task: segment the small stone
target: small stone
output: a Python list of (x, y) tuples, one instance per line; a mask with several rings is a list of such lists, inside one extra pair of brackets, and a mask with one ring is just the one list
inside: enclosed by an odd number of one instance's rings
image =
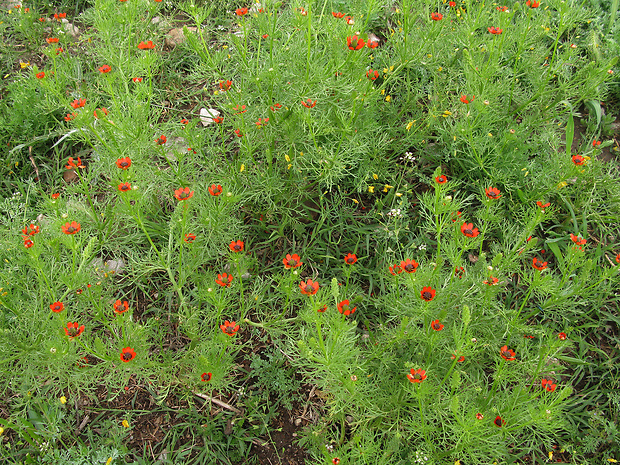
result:
[(294, 422), (295, 426), (300, 426), (302, 422), (303, 421), (299, 418), (296, 418)]
[[(186, 41), (184, 33), (184, 28), (175, 28), (166, 33), (165, 44), (169, 47), (175, 47)], [(197, 27), (186, 27), (188, 32), (197, 33)]]

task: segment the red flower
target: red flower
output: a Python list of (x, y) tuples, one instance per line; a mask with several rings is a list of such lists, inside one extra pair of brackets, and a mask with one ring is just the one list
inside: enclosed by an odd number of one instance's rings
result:
[(217, 124), (219, 124), (223, 122), (223, 117), (213, 117), (212, 120)]
[(490, 187), (485, 189), (486, 196), (490, 199), (494, 199), (493, 200), (501, 198), (501, 195), (500, 190), (494, 187)]
[(443, 15), (439, 13), (431, 13), (431, 19), (435, 21), (438, 21), (442, 19), (443, 17)]
[(121, 361), (126, 363), (132, 360), (136, 357), (136, 352), (131, 347), (127, 347), (122, 349), (120, 356)]
[(540, 2), (535, 0), (527, 0), (526, 3), (526, 5), (532, 8), (538, 8), (540, 4)]
[(592, 145), (593, 147), (597, 147), (600, 146), (601, 142), (596, 140), (593, 140)]
[(468, 99), (467, 95), (463, 95), (460, 97), (460, 101), (465, 104), (468, 104), (474, 101), (475, 97), (475, 95), (472, 95), (471, 99)]
[(282, 104), (278, 103), (274, 104), (274, 105), (269, 108), (274, 112), (278, 110), (282, 107)]
[(241, 129), (236, 129), (235, 131), (234, 129), (234, 134), (235, 132), (236, 136), (240, 138), (244, 136), (243, 135), (240, 130)]
[(220, 329), (227, 335), (232, 337), (236, 334), (239, 329), (239, 325), (235, 325), (236, 321), (230, 322), (226, 319), (224, 325), (220, 325)]
[(431, 328), (436, 331), (440, 331), (443, 330), (444, 326), (444, 325), (439, 322), (439, 320), (435, 320), (431, 322)]
[(494, 27), (489, 27), (488, 30), (488, 32), (495, 35), (499, 35), (502, 34), (503, 30), (503, 29), (498, 28)]
[(129, 308), (129, 306), (128, 301), (124, 301), (116, 300), (116, 301), (113, 305), (114, 313), (119, 314), (126, 312)]
[(223, 186), (219, 185), (212, 184), (208, 189), (209, 193), (213, 196), (218, 196), (223, 192), (222, 187)]
[(400, 266), (404, 272), (409, 273), (414, 273), (419, 265), (415, 260), (407, 259), (405, 261), (401, 261)]
[(351, 38), (351, 36), (347, 37), (347, 45), (349, 49), (354, 51), (359, 50), (365, 46), (365, 41), (356, 35), (352, 36)]
[(218, 274), (218, 276), (216, 280), (215, 280), (217, 284), (223, 287), (230, 287), (233, 280), (233, 276), (231, 274), (223, 273), (222, 274)]
[(322, 306), (324, 307), (317, 308), (317, 312), (319, 313), (323, 313), (326, 312), (327, 308), (327, 305)]
[(219, 81), (219, 89), (225, 92), (229, 90), (230, 89), (232, 85), (232, 81), (231, 80), (228, 80), (224, 81)]
[(543, 262), (539, 261), (535, 256), (533, 259), (533, 264), (532, 264), (534, 268), (541, 271), (547, 268), (547, 266), (548, 262)]
[(107, 73), (111, 71), (111, 67), (108, 65), (104, 65), (100, 67), (99, 70), (102, 73)]
[(68, 160), (68, 164), (64, 167), (67, 169), (84, 168), (86, 167), (82, 165), (81, 158), (79, 157), (78, 156), (77, 161), (74, 161), (73, 157), (69, 157)]
[(238, 105), (233, 108), (233, 111), (237, 112), (235, 113), (237, 114), (241, 114), (246, 112), (246, 105), (242, 105), (240, 106)]
[(97, 120), (99, 117), (99, 112), (101, 112), (103, 116), (107, 116), (109, 112), (108, 111), (106, 108), (103, 107), (99, 109), (95, 109), (93, 113), (94, 116)]
[(37, 79), (43, 79), (45, 77), (45, 73), (44, 72), (40, 72), (35, 75)]
[(75, 109), (85, 106), (86, 100), (82, 98), (80, 99), (75, 99), (70, 105)]
[(26, 237), (24, 239), (24, 247), (27, 248), (31, 248), (34, 244), (34, 243), (30, 238)]
[(438, 184), (443, 184), (447, 183), (447, 177), (445, 175), (441, 175), (435, 178), (435, 179)]
[(162, 145), (166, 144), (167, 140), (166, 136), (164, 135), (162, 135), (157, 139), (155, 141), (157, 145)]
[(318, 291), (319, 287), (319, 283), (315, 281), (308, 279), (306, 282), (302, 281), (299, 286), (300, 289), (302, 294), (307, 295), (315, 295)]
[(345, 16), (344, 19), (347, 24), (352, 25), (354, 24), (354, 21), (352, 16)]
[(367, 43), (367, 47), (371, 49), (374, 49), (378, 47), (379, 43), (379, 41), (377, 40), (373, 40), (369, 39)]
[(395, 276), (403, 272), (403, 270), (401, 266), (397, 264), (394, 265), (389, 267), (389, 270), (391, 274)]
[(308, 99), (305, 101), (301, 101), (301, 104), (307, 108), (314, 108), (314, 107), (316, 104), (316, 100), (314, 101), (310, 100), (312, 99)]
[(454, 1), (450, 1), (449, 4), (450, 7), (452, 8), (456, 7), (456, 3)]
[(56, 200), (60, 195), (60, 193), (55, 193), (51, 195), (52, 200)]
[(499, 12), (504, 12), (508, 11), (508, 7), (506, 6), (499, 6), (495, 8), (497, 9), (495, 10), (501, 11)]
[(270, 36), (267, 34), (263, 34), (262, 37), (264, 39), (266, 39)]
[(340, 459), (338, 457), (334, 457), (332, 460), (333, 465), (339, 465), (340, 463)]
[(458, 278), (462, 278), (464, 273), (464, 267), (460, 266), (456, 266), (455, 269), (454, 273)]
[(345, 256), (344, 260), (346, 264), (351, 265), (357, 262), (357, 256), (354, 254), (350, 253), (346, 256)]
[(70, 338), (68, 339), (73, 339), (78, 336), (81, 335), (85, 328), (84, 324), (80, 326), (77, 322), (68, 322), (67, 324), (67, 328), (64, 328), (66, 335)]
[(336, 18), (342, 18), (346, 15), (344, 13), (338, 12), (332, 12), (332, 15)]
[(347, 316), (354, 313), (356, 311), (356, 307), (350, 308), (350, 304), (349, 300), (345, 300), (338, 303), (337, 307), (339, 312), (344, 315)]
[(585, 159), (583, 156), (579, 155), (573, 155), (572, 158), (573, 163), (576, 165), (580, 166), (584, 164), (585, 163)]
[(455, 215), (454, 211), (452, 214), (452, 222), (455, 222), (461, 218), (462, 214), (462, 212), (461, 211), (457, 211)]
[(63, 311), (64, 310), (64, 306), (63, 302), (56, 302), (50, 305), (50, 309), (55, 313), (59, 313)]
[(505, 360), (509, 361), (513, 361), (516, 360), (515, 352), (511, 349), (508, 349), (506, 345), (500, 348), (500, 354)]
[(541, 382), (542, 386), (549, 392), (554, 392), (557, 386), (554, 382), (554, 380), (552, 379), (545, 379), (543, 378)]
[(498, 278), (491, 276), (490, 276), (488, 280), (483, 281), (483, 284), (486, 284), (490, 286), (495, 285), (499, 282)]
[(571, 239), (576, 245), (580, 246), (586, 244), (587, 240), (583, 238), (578, 237), (571, 233), (570, 235)]
[(143, 78), (141, 77), (136, 77), (132, 78), (132, 81), (136, 83), (139, 83), (143, 81)]
[(562, 332), (561, 331), (558, 335), (558, 338), (563, 341), (567, 339), (567, 337), (566, 333)]
[(47, 38), (46, 41), (48, 44), (57, 43), (59, 42), (59, 39), (57, 38)]
[(239, 252), (243, 251), (244, 247), (244, 242), (240, 240), (236, 241), (232, 241), (229, 245), (230, 250), (234, 252)]
[(248, 8), (246, 7), (244, 8), (239, 8), (235, 10), (236, 15), (238, 16), (242, 16), (247, 14), (248, 12)]
[(479, 231), (477, 228), (473, 228), (473, 223), (466, 223), (465, 221), (461, 227), (461, 231), (465, 236), (473, 238), (477, 237), (479, 235)]
[(209, 382), (212, 378), (212, 373), (208, 372), (210, 373), (203, 373), (201, 376), (201, 381), (205, 382)]
[[(465, 357), (461, 355), (462, 356), (458, 357), (457, 362), (460, 363), (464, 362), (465, 358)], [(455, 354), (454, 353), (451, 357), (453, 360), (457, 358), (457, 355)]]
[(118, 190), (121, 192), (126, 192), (130, 190), (131, 190), (131, 186), (129, 182), (125, 182), (118, 185)]
[(425, 381), (426, 377), (425, 370), (419, 369), (416, 370), (412, 368), (409, 372), (411, 373), (406, 375), (410, 382), (415, 383), (421, 383), (424, 379)]
[(185, 233), (184, 241), (187, 243), (192, 243), (196, 238), (196, 236), (192, 233), (187, 233), (186, 235)]
[(40, 226), (32, 224), (29, 224), (31, 225), (25, 227), (22, 229), (22, 233), (25, 239), (28, 236), (33, 236), (39, 233), (40, 231)]
[(70, 224), (68, 221), (65, 225), (61, 226), (61, 230), (66, 234), (68, 235), (75, 234), (80, 231), (81, 227), (82, 226), (78, 223), (74, 221), (73, 220)]
[(498, 415), (494, 421), (495, 426), (500, 427), (504, 426), (506, 423), (506, 421), (504, 420)]
[(476, 414), (476, 419), (478, 420), (482, 420), (484, 418), (483, 414), (479, 413)]
[(615, 261), (620, 264), (620, 253), (618, 253), (615, 258)]
[(300, 259), (300, 257), (296, 254), (290, 255), (292, 254), (287, 254), (285, 258), (283, 259), (283, 263), (286, 269), (296, 268), (302, 265), (303, 264)]
[(263, 118), (265, 119), (259, 118), (259, 120), (255, 123), (258, 128), (262, 128), (262, 126), (267, 124), (269, 122), (269, 118)]
[(54, 14), (54, 18), (57, 20), (63, 19), (66, 18), (66, 13), (61, 13), (59, 14)]
[(186, 188), (180, 188), (176, 190), (175, 189), (174, 196), (175, 198), (180, 201), (184, 201), (189, 199), (193, 197), (194, 191), (190, 191), (189, 187), (184, 187)]
[(125, 170), (129, 168), (131, 165), (131, 161), (130, 157), (126, 157), (124, 158), (120, 158), (116, 160), (116, 164), (118, 168)]
[(371, 80), (373, 81), (377, 79), (379, 76), (379, 75), (378, 71), (370, 69), (369, 69), (366, 74), (366, 77)]
[(147, 42), (141, 41), (138, 46), (139, 49), (142, 50), (151, 50), (155, 48), (155, 46), (152, 40), (150, 40)]
[(54, 51), (56, 51), (56, 55), (58, 55), (63, 52), (64, 52), (63, 48), (61, 47), (58, 48)]
[(548, 202), (544, 204), (540, 201), (537, 201), (536, 203), (538, 207), (542, 209), (544, 212), (544, 209), (550, 206), (550, 202)]
[(185, 125), (189, 124), (189, 120), (188, 120), (184, 118), (180, 120), (181, 124)]
[(77, 118), (77, 113), (73, 112), (74, 113), (68, 114), (64, 117), (64, 120), (68, 122), (69, 121), (73, 120), (76, 116)]
[(433, 300), (436, 294), (436, 291), (432, 288), (427, 286), (422, 288), (421, 294), (421, 298), (426, 301), (428, 302)]

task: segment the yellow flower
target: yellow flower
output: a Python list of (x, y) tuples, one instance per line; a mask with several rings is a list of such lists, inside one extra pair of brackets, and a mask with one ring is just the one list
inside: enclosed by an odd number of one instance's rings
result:
[(292, 166), (292, 164), (288, 164), (287, 167), (288, 170), (290, 170)]
[(245, 166), (243, 163), (240, 168), (240, 172), (243, 172), (245, 170)]
[(385, 97), (385, 100), (388, 102), (390, 102), (392, 98), (391, 97), (390, 95), (389, 95)]
[(109, 457), (106, 462), (106, 465), (110, 465), (112, 462), (113, 458), (111, 457)]
[(213, 95), (218, 95), (219, 92), (217, 90), (215, 91), (214, 91)]
[(368, 192), (370, 193), (374, 193), (375, 187), (376, 186), (369, 186), (368, 188)]
[(65, 396), (61, 396), (60, 399), (61, 404), (66, 404), (67, 400)]
[(394, 196), (398, 197), (402, 197), (403, 194), (398, 192), (394, 194), (396, 195)]
[(388, 68), (384, 68), (383, 71), (384, 74), (387, 74), (388, 72)]
[(558, 190), (559, 189), (560, 189), (567, 186), (567, 182), (563, 181), (561, 182), (557, 185)]
[(30, 63), (29, 62), (20, 62), (20, 65), (21, 69), (28, 68), (26, 67), (30, 66)]
[(406, 130), (409, 131), (413, 125), (415, 121), (412, 121), (408, 123), (406, 127)]
[(384, 95), (385, 93), (385, 89), (382, 89), (380, 93), (382, 94), (380, 95)]
[(2, 427), (0, 427), (0, 435), (2, 435), (4, 431), (4, 428)]
[(289, 162), (291, 161), (289, 155), (287, 154), (285, 155), (285, 159), (288, 163)]
[(128, 421), (127, 420), (123, 420), (122, 422), (122, 426), (126, 428), (129, 428), (130, 426)]
[(388, 189), (390, 189), (394, 187), (390, 185), (385, 184), (387, 185), (384, 186), (383, 192), (388, 192)]
[(352, 199), (353, 202), (357, 204), (359, 204), (359, 201), (356, 199)]
[(378, 179), (378, 175), (373, 173), (373, 174), (372, 176), (374, 180), (377, 180)]

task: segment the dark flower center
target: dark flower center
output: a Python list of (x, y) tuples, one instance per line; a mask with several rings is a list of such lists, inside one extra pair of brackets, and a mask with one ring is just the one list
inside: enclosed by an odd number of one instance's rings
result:
[(349, 305), (346, 304), (342, 306), (343, 312), (349, 311), (350, 309)]
[(310, 285), (306, 285), (305, 290), (306, 292), (311, 293), (314, 291), (314, 287)]
[(230, 326), (227, 326), (225, 330), (226, 333), (229, 334), (233, 334), (234, 332), (234, 327)]
[(70, 328), (69, 330), (68, 328), (68, 333), (69, 337), (76, 337), (79, 333), (77, 328)]
[(502, 422), (501, 418), (497, 417), (499, 418), (496, 418), (495, 423), (496, 425), (501, 427), (502, 426)]
[(428, 291), (424, 291), (422, 294), (422, 298), (426, 300), (431, 300), (432, 298), (432, 294)]
[(354, 258), (350, 257), (348, 258), (346, 259), (348, 260), (346, 260), (348, 264), (353, 264), (355, 260)]
[(433, 325), (433, 329), (437, 330), (441, 328), (439, 327), (442, 326), (438, 323), (434, 323)]
[(130, 164), (126, 161), (122, 161), (120, 164), (121, 167), (128, 167), (129, 165)]
[(132, 359), (132, 353), (128, 352), (124, 352), (123, 355), (123, 360), (128, 361)]
[(67, 228), (67, 232), (72, 233), (76, 231), (76, 228), (72, 226), (70, 226)]
[[(404, 269), (408, 272), (414, 271), (415, 269), (413, 264), (408, 264), (406, 265), (405, 265)], [(396, 272), (396, 269), (395, 270)]]
[(292, 267), (296, 266), (297, 265), (297, 261), (293, 259), (290, 259), (288, 263), (289, 266)]
[(473, 235), (473, 233), (472, 229), (464, 229), (465, 236), (466, 235)]
[(234, 247), (234, 249), (238, 251), (241, 250), (241, 246), (238, 244), (237, 243)]

